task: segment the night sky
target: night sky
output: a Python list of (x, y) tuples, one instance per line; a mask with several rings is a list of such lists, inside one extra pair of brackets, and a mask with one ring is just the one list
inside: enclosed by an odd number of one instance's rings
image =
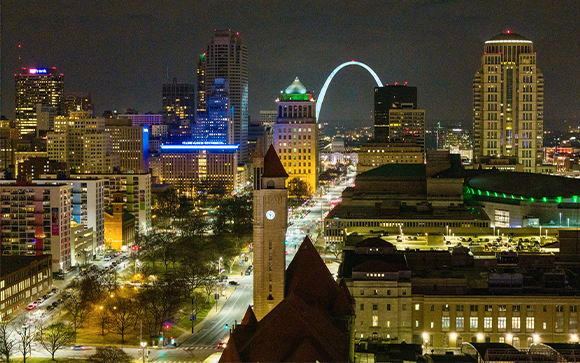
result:
[[(580, 1), (574, 1), (289, 1), (189, 1), (45, 0), (5, 0), (2, 5), (2, 114), (14, 118), (14, 75), (22, 67), (54, 67), (65, 76), (65, 93), (91, 93), (97, 114), (113, 109), (123, 112), (129, 107), (143, 112), (161, 110), (161, 84), (171, 79), (195, 83), (196, 59), (211, 39), (214, 28), (238, 30), (249, 49), (249, 114), (256, 122), (260, 109), (274, 109), (277, 94), (298, 76), (305, 86), (317, 97), (328, 75), (341, 63), (354, 59), (365, 63), (374, 69), (385, 84), (404, 83), (418, 87), (418, 106), (427, 110), (427, 123), (461, 121), (471, 125), (472, 79), (479, 66), (485, 40), (507, 30), (523, 35), (532, 40), (538, 56), (538, 65), (545, 77), (545, 118), (547, 127), (565, 120), (580, 125)], [(336, 125), (339, 120), (360, 120), (361, 124), (371, 125), (374, 79), (361, 67), (347, 67), (336, 75), (326, 95), (321, 112), (321, 121)], [(18, 44), (22, 45), (19, 62)]]

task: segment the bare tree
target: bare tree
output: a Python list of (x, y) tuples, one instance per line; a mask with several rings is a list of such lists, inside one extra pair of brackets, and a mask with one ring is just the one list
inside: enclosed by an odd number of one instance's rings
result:
[(13, 350), (17, 348), (17, 341), (9, 327), (6, 321), (0, 321), (0, 357), (2, 356), (6, 357), (6, 363), (10, 363), (10, 358), (12, 354)]
[(326, 251), (327, 252), (335, 256), (336, 259), (338, 259), (342, 253), (343, 251), (343, 247), (340, 245), (336, 243), (331, 243), (327, 245), (325, 249)]
[(70, 326), (60, 323), (55, 323), (45, 328), (41, 325), (40, 325), (35, 337), (36, 342), (51, 354), (53, 362), (55, 360), (54, 356), (57, 351), (62, 348), (69, 345), (74, 341), (75, 335), (74, 329)]
[(108, 309), (107, 309), (102, 306), (100, 306), (96, 308), (96, 321), (97, 325), (101, 328), (101, 333), (104, 337), (105, 333), (105, 329), (108, 329), (110, 322), (110, 315)]
[(26, 363), (26, 359), (31, 353), (32, 349), (32, 345), (34, 341), (36, 328), (33, 324), (28, 324), (24, 317), (20, 319), (21, 327), (16, 330), (17, 337), (18, 341), (18, 350), (22, 353), (23, 357), (23, 363)]
[(72, 319), (72, 325), (76, 334), (77, 328), (81, 326), (86, 317), (87, 311), (87, 306), (83, 303), (81, 293), (78, 291), (73, 291), (65, 297), (64, 302), (64, 306), (65, 310), (69, 313)]
[(116, 347), (108, 346), (103, 347), (96, 347), (96, 352), (94, 355), (90, 356), (90, 360), (101, 363), (131, 363), (132, 359), (129, 355), (120, 348)]
[(112, 299), (108, 301), (107, 307), (110, 315), (111, 328), (117, 333), (121, 335), (121, 343), (125, 344), (124, 337), (130, 327), (134, 325), (136, 319), (138, 306), (131, 298), (123, 296), (116, 296)]

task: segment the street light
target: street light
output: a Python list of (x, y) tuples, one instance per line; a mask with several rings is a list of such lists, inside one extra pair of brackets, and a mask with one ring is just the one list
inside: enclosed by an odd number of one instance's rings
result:
[(147, 344), (147, 342), (141, 342), (141, 344), (143, 351), (143, 363), (145, 363), (146, 352), (145, 351)]

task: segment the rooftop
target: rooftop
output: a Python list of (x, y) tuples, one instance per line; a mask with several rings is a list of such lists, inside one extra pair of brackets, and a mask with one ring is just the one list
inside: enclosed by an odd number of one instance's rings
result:
[(580, 194), (580, 179), (562, 177), (531, 173), (515, 172), (492, 172), (472, 177), (466, 182), (469, 187), (474, 188), (512, 195), (540, 198), (544, 197), (549, 198), (554, 198), (561, 197), (565, 198)]
[(510, 32), (509, 31), (507, 32), (498, 34), (489, 39), (486, 43), (492, 42), (505, 41), (526, 41), (531, 43), (531, 41), (527, 38), (519, 34)]
[(307, 92), (306, 88), (304, 86), (297, 77), (296, 78), (293, 83), (288, 86), (285, 91), (285, 94), (306, 94)]

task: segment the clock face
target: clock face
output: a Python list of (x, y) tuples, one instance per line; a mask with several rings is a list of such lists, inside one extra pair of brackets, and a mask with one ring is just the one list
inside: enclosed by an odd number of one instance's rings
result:
[(270, 220), (273, 220), (275, 217), (275, 212), (271, 210), (270, 210), (266, 212), (266, 218)]

